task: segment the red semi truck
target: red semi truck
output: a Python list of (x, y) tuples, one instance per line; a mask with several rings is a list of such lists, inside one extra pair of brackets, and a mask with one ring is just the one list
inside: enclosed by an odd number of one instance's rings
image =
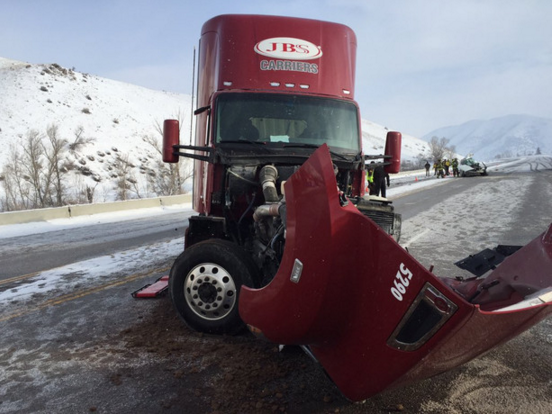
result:
[[(238, 313), (238, 295), (242, 285), (257, 288), (265, 287), (275, 275), (284, 251), (286, 231), (286, 207), (282, 187), (317, 148), (327, 143), (344, 206), (350, 201), (393, 236), (399, 238), (401, 222), (390, 201), (366, 196), (366, 158), (362, 151), (359, 108), (354, 99), (356, 37), (351, 29), (343, 25), (304, 19), (264, 16), (227, 15), (213, 18), (203, 26), (199, 49), (198, 95), (195, 146), (181, 146), (187, 157), (195, 158), (193, 208), (200, 214), (190, 218), (185, 238), (186, 250), (176, 263), (170, 285), (172, 298), (180, 315), (188, 325), (199, 331), (213, 333), (235, 333), (245, 326)], [(399, 171), (401, 134), (389, 132), (385, 170), (391, 173)], [(178, 143), (178, 121), (165, 121), (165, 162), (175, 162), (179, 158), (174, 148)], [(197, 286), (190, 276), (200, 276), (211, 279)], [(203, 271), (186, 272), (198, 264)], [(218, 265), (217, 273), (203, 273)], [(225, 253), (230, 259), (216, 263)], [(318, 207), (306, 207), (318, 211)]]
[(175, 164), (181, 156), (195, 159), (193, 207), (199, 214), (190, 218), (183, 253), (176, 259), (169, 276), (169, 292), (177, 313), (194, 331), (235, 334), (247, 325), (252, 332), (278, 344), (300, 345), (319, 361), (339, 389), (351, 400), (362, 400), (382, 391), (447, 371), (511, 338), (551, 314), (551, 228), (524, 248), (504, 247), (484, 251), (457, 264), (476, 275), (469, 279), (436, 277), (398, 244), (401, 222), (390, 201), (365, 195), (367, 160), (380, 160), (388, 173), (399, 171), (401, 134), (389, 131), (383, 156), (364, 156), (361, 145), (360, 113), (354, 98), (356, 37), (352, 30), (341, 24), (296, 18), (253, 15), (222, 15), (205, 22), (200, 41), (195, 145), (180, 145), (178, 121), (168, 119), (164, 124), (164, 161)]

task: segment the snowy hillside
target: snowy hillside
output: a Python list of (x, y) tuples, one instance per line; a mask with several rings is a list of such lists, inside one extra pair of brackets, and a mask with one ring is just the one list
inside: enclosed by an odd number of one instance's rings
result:
[(527, 155), (534, 155), (539, 149), (543, 155), (552, 155), (552, 123), (551, 119), (522, 115), (511, 115), (489, 120), (473, 120), (457, 126), (446, 127), (435, 130), (424, 136), (424, 140), (428, 141), (435, 136), (439, 138), (445, 137), (450, 140), (449, 145), (455, 145), (457, 152), (464, 155), (472, 152), (477, 160), (489, 161), (502, 157), (515, 157)]
[[(385, 142), (388, 131), (386, 127), (381, 126), (369, 121), (363, 120), (362, 123), (362, 134), (363, 150), (366, 155), (373, 155), (382, 154), (384, 151)], [(415, 164), (419, 164), (425, 159), (430, 150), (428, 142), (411, 136), (403, 134), (402, 139), (402, 148), (401, 157), (403, 161), (410, 161)]]
[(155, 168), (160, 159), (154, 147), (142, 140), (146, 137), (160, 138), (156, 125), (162, 123), (164, 119), (180, 117), (183, 121), (183, 129), (189, 130), (190, 120), (189, 116), (191, 104), (190, 96), (151, 90), (141, 87), (73, 71), (54, 64), (36, 65), (0, 58), (0, 89), (2, 97), (0, 101), (0, 170), (11, 157), (10, 149), (13, 145), (24, 142), (30, 131), (36, 131), (45, 138), (49, 126), (56, 125), (60, 137), (72, 143), (78, 135), (91, 141), (76, 152), (66, 155), (67, 164), (73, 166), (72, 175), (77, 177), (78, 183), (91, 186), (98, 185), (96, 198), (100, 200), (113, 200), (110, 195), (114, 160), (119, 157), (126, 158), (136, 169), (137, 177)]

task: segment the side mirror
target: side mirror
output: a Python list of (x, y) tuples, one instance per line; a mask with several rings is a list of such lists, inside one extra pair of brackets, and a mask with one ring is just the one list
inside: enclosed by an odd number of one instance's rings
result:
[(390, 164), (385, 166), (384, 168), (387, 173), (392, 174), (398, 173), (400, 171), (401, 159), (401, 152), (402, 134), (398, 132), (391, 131), (387, 133), (385, 150), (384, 155), (386, 156), (384, 159), (385, 162), (389, 162)]
[(179, 155), (174, 154), (174, 146), (179, 145), (179, 120), (165, 120), (163, 127), (163, 142), (162, 157), (164, 162), (169, 163), (177, 163), (179, 160)]

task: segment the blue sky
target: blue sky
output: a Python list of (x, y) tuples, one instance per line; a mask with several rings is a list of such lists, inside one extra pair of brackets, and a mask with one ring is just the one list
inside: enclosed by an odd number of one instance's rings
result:
[(197, 44), (202, 24), (212, 16), (229, 13), (269, 14), (302, 17), (332, 21), (348, 25), (356, 32), (358, 41), (357, 72), (355, 96), (360, 105), (363, 118), (395, 130), (419, 137), (437, 128), (460, 124), (473, 119), (488, 119), (509, 114), (525, 114), (551, 118), (552, 111), (552, 5), (550, 0), (284, 0), (277, 1), (185, 0), (0, 0), (0, 57), (32, 63), (54, 63), (83, 72), (156, 89), (191, 94), (192, 50)]

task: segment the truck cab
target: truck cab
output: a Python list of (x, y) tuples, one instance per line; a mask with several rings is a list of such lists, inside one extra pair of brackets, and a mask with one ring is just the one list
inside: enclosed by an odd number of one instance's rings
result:
[[(194, 145), (180, 145), (178, 120), (167, 120), (164, 124), (164, 161), (171, 163), (182, 157), (194, 158), (193, 208), (199, 214), (190, 218), (185, 238), (185, 250), (174, 266), (170, 280), (172, 298), (182, 319), (194, 330), (211, 333), (235, 333), (244, 326), (237, 310), (237, 299), (242, 283), (258, 289), (268, 284), (276, 274), (285, 248), (287, 207), (283, 186), (317, 149), (325, 144), (329, 152), (342, 202), (356, 205), (390, 234), (399, 238), (401, 222), (389, 200), (371, 200), (366, 194), (366, 166), (368, 158), (383, 160), (388, 172), (399, 171), (401, 135), (392, 131), (388, 140), (388, 155), (365, 156), (362, 150), (359, 106), (354, 99), (356, 37), (353, 31), (344, 25), (307, 19), (254, 15), (222, 15), (209, 20), (202, 28), (199, 49), (199, 57), (195, 141)], [(240, 268), (249, 270), (247, 274), (208, 275), (206, 284), (196, 287), (189, 254), (200, 253), (194, 262), (222, 271), (234, 268), (226, 261), (214, 262), (214, 247), (217, 253), (230, 252), (230, 258), (242, 260)], [(221, 297), (225, 289), (230, 296)], [(319, 210), (307, 206), (306, 211)]]

